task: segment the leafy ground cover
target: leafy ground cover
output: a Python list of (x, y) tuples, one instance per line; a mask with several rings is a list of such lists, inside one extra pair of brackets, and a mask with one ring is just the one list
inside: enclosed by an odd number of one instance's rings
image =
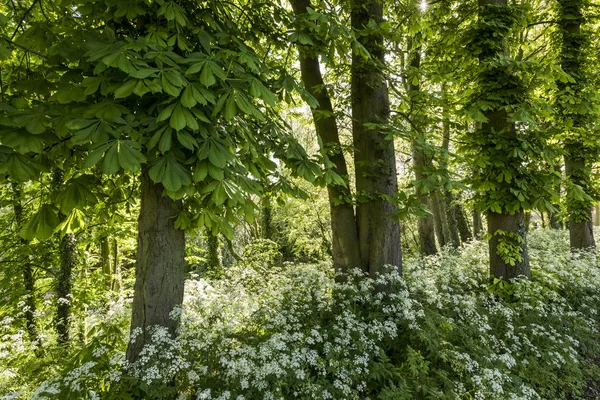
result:
[[(568, 399), (586, 398), (585, 389), (600, 380), (599, 370), (594, 361), (599, 357), (598, 318), (600, 271), (592, 254), (570, 254), (565, 231), (536, 231), (528, 235), (533, 278), (512, 283), (488, 279), (487, 244), (475, 241), (459, 251), (447, 250), (436, 256), (405, 259), (403, 278), (391, 270), (374, 281), (353, 273), (337, 284), (329, 264), (282, 264), (274, 251), (228, 269), (220, 278), (208, 279), (193, 275), (187, 281), (184, 308), (178, 312), (182, 321), (179, 338), (173, 339), (158, 327), (155, 331), (153, 344), (145, 348), (138, 363), (127, 366), (124, 360), (129, 312), (127, 298), (113, 298), (89, 308), (87, 343), (69, 351), (56, 348), (35, 349), (5, 316), (0, 323), (0, 392), (5, 398), (62, 399), (135, 399), (139, 398), (222, 399)], [(392, 289), (375, 295), (374, 288), (383, 285)]]

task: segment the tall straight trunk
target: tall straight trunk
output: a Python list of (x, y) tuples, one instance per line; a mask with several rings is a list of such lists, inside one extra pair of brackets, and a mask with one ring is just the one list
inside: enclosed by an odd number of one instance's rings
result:
[[(272, 208), (271, 197), (266, 193), (261, 200), (261, 237), (264, 239), (272, 239), (273, 237), (272, 214), (273, 210)], [(213, 236), (207, 229), (207, 237)]]
[(112, 280), (112, 275), (111, 260), (109, 238), (105, 236), (100, 239), (100, 267), (102, 271), (107, 287), (111, 288)]
[(219, 253), (219, 240), (217, 235), (213, 235), (211, 231), (207, 229), (207, 260), (208, 268), (212, 271), (216, 272), (221, 271), (222, 267), (221, 260)]
[(471, 241), (473, 237), (470, 229), (469, 224), (462, 205), (455, 203), (452, 208), (455, 218), (457, 224), (458, 232), (459, 232), (461, 241), (464, 243)]
[(381, 125), (388, 122), (390, 108), (386, 81), (383, 71), (385, 51), (382, 34), (367, 25), (374, 22), (378, 24), (383, 22), (383, 7), (381, 2), (376, 0), (351, 0), (351, 25), (354, 30), (361, 33), (356, 39), (368, 52), (370, 57), (366, 57), (354, 48), (352, 52), (351, 81), (351, 102), (353, 122), (352, 126), (353, 130), (354, 158), (358, 204), (356, 208), (358, 233), (360, 244), (361, 263), (372, 276), (383, 270), (384, 265), (394, 265), (401, 271), (402, 258), (399, 223), (392, 219), (397, 207), (386, 199), (398, 191), (394, 144)]
[[(568, 228), (569, 226), (570, 245), (572, 249), (577, 250), (595, 248), (595, 243), (593, 231), (592, 209), (583, 202), (568, 200), (567, 205), (569, 215)], [(586, 170), (585, 161), (582, 157), (571, 157), (567, 155), (565, 158), (565, 170), (567, 179), (580, 184), (586, 174), (581, 172)]]
[(482, 217), (480, 212), (474, 209), (472, 213), (473, 215), (473, 230), (474, 238), (477, 240), (481, 240), (483, 237), (483, 230)]
[[(425, 149), (426, 145), (425, 129), (425, 125), (422, 114), (423, 102), (421, 89), (419, 80), (414, 78), (409, 79), (408, 90), (408, 95), (410, 103), (410, 116), (412, 120), (412, 129), (411, 142), (413, 165), (416, 183), (416, 192), (419, 202), (425, 209), (432, 210), (432, 201), (430, 196), (431, 190), (418, 184), (425, 182), (427, 178), (426, 171), (431, 169), (431, 161), (427, 156)], [(435, 239), (434, 218), (432, 212), (418, 218), (419, 247), (421, 252), (426, 255), (437, 254)], [(420, 68), (421, 60), (421, 46), (414, 46), (414, 39), (409, 39), (409, 46), (410, 60), (409, 65), (412, 72), (416, 71)]]
[[(37, 324), (35, 317), (36, 312), (35, 289), (35, 279), (33, 273), (32, 263), (29, 255), (25, 254), (19, 261), (22, 270), (23, 278), (23, 283), (25, 290), (25, 311), (24, 311), (26, 327), (30, 341), (35, 344), (38, 348), (41, 347)], [(21, 187), (16, 183), (12, 183), (13, 207), (17, 232), (21, 230), (24, 222)], [(19, 245), (23, 247), (28, 245), (27, 240), (19, 239)]]
[(185, 240), (183, 231), (175, 229), (174, 222), (181, 208), (181, 203), (163, 195), (163, 185), (153, 183), (145, 170), (141, 176), (141, 184), (140, 188), (141, 204), (138, 222), (138, 232), (136, 266), (136, 276), (132, 309), (131, 332), (134, 338), (128, 345), (126, 356), (129, 362), (136, 362), (144, 345), (151, 341), (152, 326), (166, 327), (170, 335), (175, 335), (179, 320), (171, 316), (172, 311), (182, 305), (184, 289), (184, 272)]
[[(560, 60), (561, 69), (571, 77), (573, 81), (565, 82), (558, 81), (557, 86), (562, 93), (567, 92), (570, 103), (566, 105), (559, 92), (557, 107), (559, 115), (564, 119), (563, 129), (570, 131), (563, 141), (565, 150), (564, 161), (567, 184), (567, 207), (571, 249), (587, 249), (596, 247), (593, 232), (592, 209), (594, 203), (590, 200), (577, 200), (577, 196), (573, 192), (576, 186), (586, 194), (591, 195), (593, 190), (590, 185), (592, 164), (597, 160), (597, 145), (586, 145), (583, 136), (591, 142), (595, 139), (587, 137), (594, 131), (590, 127), (590, 117), (597, 117), (578, 111), (586, 105), (593, 107), (587, 103), (589, 94), (584, 92), (584, 88), (588, 83), (588, 73), (585, 67), (585, 48), (589, 43), (589, 33), (582, 30), (582, 26), (585, 22), (584, 9), (587, 5), (585, 1), (557, 0), (557, 27), (561, 39)], [(578, 108), (573, 110), (573, 103)]]
[[(55, 318), (55, 324), (57, 335), (58, 343), (62, 345), (68, 344), (70, 339), (70, 331), (69, 327), (71, 312), (71, 307), (72, 295), (71, 291), (72, 285), (72, 275), (76, 265), (76, 239), (74, 234), (66, 234), (60, 239), (59, 248), (59, 268), (56, 277), (56, 284), (57, 308)], [(64, 172), (56, 167), (52, 174), (52, 188), (55, 193), (63, 190), (64, 183)], [(64, 219), (63, 214), (60, 219)]]
[(432, 197), (431, 205), (432, 203), (432, 212), (434, 223), (434, 228), (436, 237), (437, 237), (440, 248), (445, 247), (447, 243), (447, 236), (445, 230), (448, 228), (444, 226), (447, 225), (447, 221), (448, 220), (444, 221), (445, 217), (445, 212), (442, 208), (440, 196), (437, 190)]
[(596, 203), (595, 207), (594, 220), (594, 226), (600, 226), (600, 203)]
[[(451, 244), (453, 248), (458, 248), (460, 245), (460, 238), (454, 213), (451, 207), (452, 205), (452, 196), (450, 190), (442, 189), (439, 197), (440, 205), (440, 212), (443, 213), (442, 220), (444, 233), (446, 238), (446, 241)], [(442, 126), (443, 130), (442, 145), (442, 157), (440, 163), (440, 169), (445, 175), (445, 179), (450, 179), (448, 171), (448, 165), (450, 146), (450, 122), (449, 115), (446, 105), (443, 110)], [(442, 97), (446, 100), (447, 95), (445, 84), (442, 87)]]
[(111, 243), (112, 263), (112, 273), (113, 279), (111, 287), (112, 290), (118, 292), (120, 291), (122, 282), (121, 279), (121, 275), (119, 265), (119, 250), (117, 238), (113, 238)]
[[(506, 280), (510, 280), (520, 276), (530, 277), (530, 267), (526, 241), (527, 227), (526, 216), (524, 212), (518, 212), (511, 215), (488, 212), (488, 232), (493, 233), (489, 242), (490, 250), (489, 254), (490, 260), (491, 274), (495, 277), (502, 277)], [(513, 250), (509, 256), (514, 257), (513, 262), (507, 262), (507, 255), (497, 250), (507, 248)], [(504, 235), (503, 233), (516, 234), (519, 239)]]
[[(337, 122), (330, 97), (323, 80), (319, 64), (318, 55), (313, 53), (311, 49), (299, 46), (299, 56), (302, 80), (306, 89), (318, 102), (318, 106), (312, 110), (313, 119), (316, 131), (321, 140), (321, 152), (333, 165), (334, 172), (348, 182), (348, 172), (341, 145)], [(332, 238), (332, 257), (335, 270), (341, 272), (357, 268), (366, 268), (361, 262), (359, 239), (354, 210), (352, 203), (352, 195), (348, 184), (342, 185), (332, 183), (327, 185), (328, 196), (331, 216)], [(310, 0), (290, 0), (296, 16), (302, 16), (311, 5)]]
[[(525, 213), (522, 208), (509, 212), (502, 206), (502, 211), (499, 213), (488, 211), (488, 220), (490, 272), (492, 276), (509, 280), (521, 275), (530, 278), (529, 259), (526, 244), (527, 227), (525, 223)], [(490, 67), (489, 63), (495, 63), (498, 58), (510, 55), (507, 43), (502, 36), (510, 33), (497, 30), (492, 33), (497, 35), (497, 43), (488, 44), (479, 55), (480, 68), (484, 68), (485, 74), (479, 79), (486, 79), (485, 85), (487, 92), (483, 92), (484, 97), (495, 97), (507, 94), (489, 84), (489, 79), (508, 79), (512, 77), (511, 72), (502, 67), (494, 66)], [(487, 120), (478, 127), (479, 133), (485, 137), (500, 138), (514, 144), (517, 140), (517, 132), (515, 123), (510, 121), (508, 113), (504, 107), (497, 105), (482, 112)], [(508, 7), (508, 0), (478, 0), (478, 18), (487, 25), (487, 29), (497, 23), (497, 7)], [(503, 194), (510, 193), (512, 188), (511, 183), (504, 181), (498, 189)], [(482, 151), (490, 151), (489, 148)], [(485, 33), (490, 34), (490, 30)]]

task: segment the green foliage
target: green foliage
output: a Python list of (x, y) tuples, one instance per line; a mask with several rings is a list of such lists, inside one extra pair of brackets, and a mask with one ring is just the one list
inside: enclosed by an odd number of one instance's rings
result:
[[(123, 337), (113, 325), (121, 319), (112, 317), (96, 324), (102, 332), (55, 377), (44, 384), (32, 398), (42, 398), (43, 389), (71, 398), (168, 398), (176, 393), (184, 398), (261, 397), (266, 395), (307, 398), (326, 396), (339, 399), (379, 398), (386, 399), (445, 399), (468, 398), (504, 399), (514, 397), (530, 399), (582, 398), (582, 389), (590, 379), (597, 379), (599, 370), (593, 361), (600, 351), (597, 341), (600, 276), (590, 253), (571, 255), (565, 231), (534, 231), (529, 235), (532, 280), (517, 280), (509, 284), (499, 279), (490, 286), (484, 243), (474, 242), (458, 252), (406, 260), (404, 280), (392, 272), (373, 280), (357, 272), (345, 277), (344, 283), (334, 283), (331, 269), (324, 265), (290, 265), (270, 274), (242, 264), (229, 268), (221, 278), (187, 280), (180, 338), (174, 339), (157, 327), (139, 362), (128, 366), (122, 363)], [(396, 289), (389, 293), (377, 293), (372, 289), (384, 283)], [(118, 310), (123, 305), (111, 304), (107, 310)], [(264, 246), (260, 244), (248, 250), (261, 250)], [(107, 311), (98, 309), (97, 317)]]

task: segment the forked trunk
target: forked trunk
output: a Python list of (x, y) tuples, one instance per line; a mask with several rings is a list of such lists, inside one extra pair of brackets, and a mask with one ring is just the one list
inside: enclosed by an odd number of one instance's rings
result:
[(162, 194), (164, 186), (152, 182), (147, 173), (143, 172), (141, 176), (141, 204), (138, 222), (138, 233), (136, 267), (136, 277), (132, 309), (131, 332), (134, 339), (129, 343), (126, 356), (129, 362), (136, 361), (143, 346), (151, 341), (151, 326), (165, 326), (171, 335), (175, 335), (179, 320), (170, 316), (173, 310), (182, 305), (184, 289), (184, 266), (185, 246), (184, 231), (175, 229), (174, 222), (182, 204)]

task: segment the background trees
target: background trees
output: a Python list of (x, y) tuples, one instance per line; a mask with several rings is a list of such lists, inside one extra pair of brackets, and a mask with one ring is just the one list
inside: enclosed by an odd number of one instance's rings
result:
[[(38, 0), (18, 3), (0, 1), (1, 68), (0, 97), (0, 217), (7, 227), (1, 256), (2, 293), (12, 314), (25, 307), (13, 329), (24, 328), (38, 355), (58, 342), (64, 355), (82, 347), (91, 338), (86, 313), (101, 308), (102, 298), (132, 298), (130, 331), (142, 334), (130, 344), (126, 359), (135, 364), (145, 345), (154, 340), (149, 326), (162, 325), (175, 337), (187, 278), (196, 275), (245, 280), (243, 268), (251, 268), (251, 278), (268, 281), (273, 274), (284, 274), (280, 260), (292, 262), (332, 260), (336, 272), (359, 270), (375, 279), (389, 264), (402, 271), (402, 256), (445, 254), (445, 245), (459, 253), (471, 240), (483, 237), (483, 223), (487, 221), (490, 274), (503, 282), (530, 276), (527, 242), (529, 229), (562, 219), (569, 222), (572, 249), (592, 247), (591, 210), (596, 199), (597, 83), (591, 67), (597, 44), (590, 32), (598, 26), (589, 2), (483, 0), (458, 2), (318, 1), (292, 0), (288, 3), (250, 1), (188, 1)], [(399, 282), (373, 285), (380, 296), (393, 296)], [(404, 349), (384, 355), (399, 365), (412, 353)], [(497, 280), (487, 288), (501, 298), (513, 296)], [(354, 282), (352, 277), (336, 275), (341, 281)]]

